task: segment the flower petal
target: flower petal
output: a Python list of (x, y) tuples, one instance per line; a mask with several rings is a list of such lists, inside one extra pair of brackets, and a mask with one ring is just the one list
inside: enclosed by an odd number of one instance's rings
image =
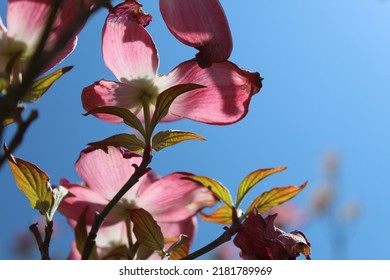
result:
[(103, 58), (107, 66), (121, 82), (132, 81), (130, 80), (141, 79), (153, 80), (156, 75), (159, 61), (156, 47), (151, 37), (144, 27), (138, 23), (138, 17), (140, 12), (134, 13), (134, 6), (130, 3), (122, 3), (111, 10), (103, 29)]
[(227, 19), (221, 5), (218, 0), (160, 0), (160, 10), (164, 20), (169, 30), (178, 40), (184, 44), (194, 47), (200, 51), (197, 57), (198, 62), (201, 67), (208, 67), (214, 62), (222, 62), (228, 59), (232, 50), (232, 39)]
[[(10, 0), (8, 5), (7, 18), (8, 36), (13, 40), (15, 44), (25, 43), (25, 48), (24, 58), (30, 57), (35, 50), (41, 35), (45, 27), (47, 18), (51, 11), (52, 1), (50, 0), (33, 1), (21, 0)], [(47, 51), (53, 48), (53, 47), (74, 22), (79, 15), (82, 9), (88, 9), (90, 5), (83, 4), (80, 0), (68, 0), (63, 3), (58, 12), (50, 34), (46, 43), (44, 50)], [(70, 40), (65, 44), (61, 48), (54, 58), (48, 61), (42, 73), (46, 72), (58, 64), (74, 50), (77, 40), (76, 35), (83, 28), (84, 23), (79, 26)]]
[[(142, 93), (139, 89), (128, 84), (104, 80), (101, 80), (83, 89), (82, 96), (82, 103), (85, 110), (89, 111), (96, 108), (104, 106), (114, 106), (128, 109), (137, 115), (143, 116), (142, 108), (142, 104), (140, 101), (140, 97)], [(96, 114), (96, 117), (111, 123), (119, 123), (123, 122), (122, 118), (113, 115), (105, 114)]]
[(137, 206), (145, 209), (150, 212), (154, 218), (158, 223), (163, 222), (174, 222), (183, 220), (195, 215), (203, 208), (207, 206), (212, 207), (217, 201), (213, 194), (206, 188), (200, 186), (194, 182), (181, 179), (185, 176), (190, 174), (186, 173), (182, 173), (178, 172), (167, 175), (149, 186), (144, 188), (137, 200)]
[(155, 84), (160, 88), (167, 88), (175, 84), (193, 83), (206, 86), (205, 88), (194, 90), (180, 96), (175, 100), (171, 106), (170, 111), (171, 116), (186, 118), (205, 123), (222, 125), (237, 122), (247, 114), (252, 95), (260, 91), (262, 84), (262, 79), (258, 72), (251, 72), (241, 69), (231, 62), (215, 63), (210, 67), (205, 69), (199, 68), (197, 64), (193, 59), (182, 63), (175, 68), (166, 76), (157, 77)]
[[(105, 223), (99, 230), (98, 234), (96, 238), (96, 246), (98, 255), (101, 259), (103, 257), (112, 250), (116, 247), (119, 247), (128, 244), (126, 230), (126, 225), (124, 222), (120, 222), (113, 225), (107, 226)], [(81, 260), (81, 255), (77, 248), (75, 241), (72, 241), (70, 254), (67, 259), (74, 260)], [(73, 229), (76, 227), (76, 222), (71, 222), (70, 224)], [(91, 227), (90, 226), (86, 228), (89, 233)]]
[[(107, 147), (107, 151), (100, 148), (91, 147), (82, 151), (75, 165), (76, 170), (80, 176), (86, 183), (89, 186), (90, 190), (98, 193), (108, 200), (112, 198), (126, 182), (134, 172), (133, 164), (139, 165), (141, 161), (141, 157), (134, 153), (127, 152), (115, 147)], [(138, 187), (134, 186), (130, 191), (134, 197)]]
[(107, 198), (85, 186), (74, 184), (69, 183), (68, 181), (63, 179), (60, 184), (65, 187), (70, 193), (64, 198), (59, 207), (59, 211), (71, 221), (77, 221), (84, 210), (88, 207), (87, 212), (87, 224), (92, 224), (94, 220), (94, 216), (96, 212), (101, 212), (104, 207), (108, 202)]

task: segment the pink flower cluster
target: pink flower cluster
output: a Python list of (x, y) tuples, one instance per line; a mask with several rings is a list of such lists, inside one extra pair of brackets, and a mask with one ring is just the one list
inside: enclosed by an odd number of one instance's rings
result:
[[(139, 3), (135, 1), (124, 2), (110, 10), (103, 28), (102, 39), (102, 50), (105, 63), (119, 81), (100, 80), (85, 88), (82, 93), (83, 106), (87, 111), (104, 106), (114, 106), (128, 109), (138, 117), (141, 121), (145, 121), (144, 111), (145, 101), (149, 107), (147, 111), (153, 114), (158, 94), (173, 86), (183, 84), (198, 84), (204, 87), (184, 94), (177, 98), (162, 121), (173, 121), (186, 118), (205, 123), (222, 125), (237, 122), (247, 114), (250, 101), (253, 95), (261, 89), (261, 78), (259, 74), (242, 69), (228, 60), (232, 49), (232, 40), (227, 20), (219, 1), (167, 1), (161, 0), (160, 9), (166, 24), (174, 36), (183, 43), (199, 50), (196, 58), (181, 63), (166, 75), (158, 75), (159, 59), (157, 49), (150, 34), (145, 27), (151, 22), (151, 16), (143, 12)], [(151, 214), (161, 228), (164, 237), (172, 239), (184, 234), (192, 240), (196, 231), (196, 215), (202, 208), (215, 205), (217, 199), (209, 190), (191, 181), (181, 179), (190, 173), (179, 172), (170, 174), (161, 178), (153, 172), (149, 172), (123, 197), (106, 219), (96, 239), (99, 258), (104, 258), (116, 247), (129, 245), (129, 209), (143, 208)], [(74, 229), (80, 216), (85, 210), (88, 229), (93, 224), (95, 212), (100, 212), (134, 172), (134, 165), (140, 164), (142, 158), (137, 154), (115, 147), (107, 147), (106, 149), (88, 148), (82, 152), (76, 164), (76, 170), (85, 183), (81, 184), (73, 184), (64, 179), (61, 184), (67, 188), (70, 194), (60, 206), (60, 210), (68, 219)], [(121, 118), (106, 114), (96, 114), (100, 119), (113, 123), (122, 122)], [(70, 258), (80, 258), (80, 253), (74, 244)], [(147, 257), (152, 252), (140, 250), (138, 256)]]

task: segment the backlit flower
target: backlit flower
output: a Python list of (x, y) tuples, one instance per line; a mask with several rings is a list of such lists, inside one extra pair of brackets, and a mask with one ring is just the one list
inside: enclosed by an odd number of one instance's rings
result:
[(225, 62), (229, 57), (232, 50), (232, 38), (228, 22), (222, 7), (218, 0), (160, 0), (160, 11), (167, 26), (171, 33), (182, 43), (194, 47), (200, 51), (196, 56), (198, 63), (201, 67), (208, 67), (214, 62)]
[[(28, 62), (38, 46), (40, 39), (45, 28), (48, 17), (51, 12), (53, 0), (8, 0), (6, 27), (0, 17), (0, 75), (9, 77), (9, 83), (17, 83), (21, 82), (23, 74), (28, 66)], [(46, 52), (52, 49), (67, 30), (72, 24), (82, 9), (87, 9), (89, 5), (85, 5), (82, 0), (68, 0), (63, 2), (57, 13), (54, 23), (43, 51)], [(77, 41), (76, 32), (70, 40), (66, 44), (62, 45), (57, 55), (47, 62), (41, 73), (37, 73), (37, 76), (46, 72), (58, 64), (74, 50)]]
[[(192, 83), (201, 85), (206, 87), (187, 92), (178, 97), (171, 106), (168, 115), (161, 121), (172, 121), (186, 118), (205, 123), (216, 124), (228, 124), (236, 122), (241, 119), (247, 114), (252, 95), (258, 92), (261, 88), (261, 78), (258, 72), (249, 72), (238, 67), (229, 61), (214, 63), (211, 67), (204, 69), (200, 68), (195, 60), (184, 61), (166, 75), (158, 75), (159, 58), (156, 47), (151, 37), (144, 27), (148, 23), (143, 16), (139, 6), (138, 12), (135, 12), (134, 3), (122, 3), (111, 10), (103, 29), (102, 47), (104, 62), (120, 82), (101, 80), (84, 89), (82, 95), (83, 106), (87, 111), (104, 106), (113, 106), (130, 109), (139, 119), (144, 120), (144, 114), (143, 105), (148, 104), (150, 113), (154, 112), (157, 96), (166, 89), (176, 85)], [(97, 114), (98, 117), (108, 122), (117, 123), (123, 121), (119, 117), (103, 114)]]
[[(201, 187), (191, 181), (181, 179), (188, 173), (173, 173), (161, 178), (152, 171), (142, 177), (123, 197), (106, 218), (103, 226), (98, 234), (97, 246), (108, 250), (111, 244), (117, 245), (127, 244), (126, 221), (129, 216), (129, 209), (143, 208), (150, 213), (162, 229), (164, 237), (176, 238), (181, 234), (186, 234), (192, 241), (196, 228), (196, 221), (194, 217), (202, 208), (213, 205), (217, 200), (208, 189)], [(83, 212), (87, 207), (86, 218), (87, 225), (91, 225), (94, 220), (95, 212), (100, 212), (131, 176), (134, 171), (134, 164), (139, 165), (142, 159), (139, 155), (113, 147), (108, 147), (106, 151), (99, 148), (89, 148), (83, 151), (75, 166), (76, 170), (86, 185), (73, 184), (63, 179), (60, 184), (68, 189), (70, 195), (63, 200), (58, 210), (66, 217), (73, 228)]]

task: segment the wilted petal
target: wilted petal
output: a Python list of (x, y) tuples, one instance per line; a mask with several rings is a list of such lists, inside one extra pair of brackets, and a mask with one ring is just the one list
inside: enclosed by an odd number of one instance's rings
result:
[(232, 50), (232, 38), (226, 16), (221, 5), (218, 0), (160, 0), (160, 10), (164, 20), (168, 28), (175, 37), (184, 44), (194, 47), (200, 51), (197, 57), (198, 62), (201, 67), (208, 67), (214, 62), (222, 62), (228, 59)]
[(234, 239), (234, 244), (241, 249), (241, 257), (245, 259), (296, 259), (301, 254), (305, 255), (306, 259), (310, 259), (310, 244), (304, 234), (298, 231), (287, 233), (275, 227), (274, 222), (277, 214), (271, 215), (265, 219), (260, 215), (257, 214), (256, 208), (246, 219), (243, 224), (242, 227)]
[(173, 70), (166, 76), (159, 77), (156, 82), (159, 88), (167, 88), (175, 84), (193, 83), (205, 86), (205, 88), (194, 90), (184, 94), (177, 98), (173, 103), (170, 109), (170, 115), (186, 118), (205, 123), (222, 125), (236, 122), (243, 118), (247, 113), (252, 96), (260, 90), (262, 85), (259, 73), (255, 72), (251, 72), (241, 69), (231, 62), (215, 63), (210, 67), (205, 69), (199, 68), (194, 60), (190, 60), (182, 63)]
[(153, 80), (156, 75), (159, 61), (156, 47), (151, 37), (144, 27), (138, 23), (138, 19), (139, 13), (134, 13), (134, 7), (132, 3), (122, 3), (111, 10), (103, 29), (103, 38), (102, 47), (104, 60), (107, 66), (121, 82), (128, 82), (137, 79), (146, 79)]
[[(85, 110), (89, 111), (96, 108), (104, 106), (113, 106), (130, 109), (135, 114), (142, 114), (142, 104), (139, 97), (142, 96), (142, 92), (138, 87), (134, 87), (127, 83), (122, 83), (104, 80), (101, 80), (83, 89), (82, 96), (82, 103)], [(123, 119), (113, 115), (107, 114), (96, 114), (96, 117), (111, 123), (118, 123), (123, 122)]]
[(213, 206), (217, 201), (213, 194), (206, 188), (200, 186), (193, 181), (181, 179), (189, 173), (172, 173), (155, 182), (148, 187), (142, 188), (137, 201), (138, 206), (145, 209), (151, 213), (157, 222), (174, 222), (184, 220), (195, 215), (203, 208), (207, 206)]

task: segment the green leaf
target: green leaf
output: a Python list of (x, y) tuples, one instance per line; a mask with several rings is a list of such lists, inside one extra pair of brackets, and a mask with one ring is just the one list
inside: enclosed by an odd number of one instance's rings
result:
[(114, 115), (123, 119), (124, 123), (141, 133), (142, 136), (145, 137), (145, 133), (144, 128), (141, 122), (137, 117), (137, 116), (127, 109), (125, 108), (121, 108), (113, 106), (102, 106), (104, 107), (99, 107), (91, 110), (84, 114), (86, 116), (92, 114), (109, 114)]
[(123, 133), (121, 134), (117, 134), (100, 141), (90, 143), (87, 145), (94, 146), (117, 146), (125, 148), (131, 151), (138, 152), (144, 151), (143, 150), (145, 145), (143, 141), (139, 139), (136, 135)]
[(201, 218), (205, 221), (215, 223), (223, 224), (227, 224), (231, 225), (232, 223), (232, 208), (226, 205), (223, 205), (216, 209), (213, 213), (209, 214), (209, 215), (202, 212), (200, 214)]
[(238, 208), (242, 200), (249, 191), (252, 188), (259, 182), (270, 175), (279, 172), (286, 170), (286, 167), (276, 167), (278, 168), (259, 169), (252, 172), (243, 179), (238, 188), (237, 196), (236, 201), (236, 208)]
[(179, 85), (176, 85), (169, 88), (164, 91), (158, 95), (156, 102), (156, 106), (151, 122), (151, 131), (153, 131), (155, 127), (160, 121), (163, 118), (168, 114), (170, 106), (176, 98), (182, 94), (195, 89), (203, 88), (206, 87), (201, 85), (195, 84), (183, 84)]
[(206, 140), (203, 137), (195, 133), (182, 131), (174, 130), (166, 130), (168, 131), (164, 131), (158, 132), (155, 136), (154, 134), (152, 142), (153, 144), (153, 148), (155, 151), (159, 151), (165, 148), (187, 140)]
[(23, 97), (22, 102), (33, 103), (39, 100), (49, 89), (54, 83), (56, 81), (73, 68), (73, 66), (68, 66), (70, 67), (65, 67), (58, 70), (44, 77), (39, 79), (34, 82), (30, 91), (30, 92)]
[(228, 189), (225, 187), (219, 182), (213, 179), (203, 176), (190, 175), (185, 177), (184, 178), (184, 179), (188, 179), (198, 183), (206, 187), (212, 192), (213, 192), (215, 196), (226, 204), (227, 206), (232, 207), (233, 205), (232, 198)]
[[(32, 208), (38, 210), (42, 215), (46, 216), (48, 212), (52, 205), (52, 200), (53, 196), (51, 190), (49, 180), (49, 176), (35, 165), (29, 162), (22, 159), (16, 158), (10, 154), (8, 157), (8, 161), (15, 180), (18, 188), (23, 192), (28, 199)], [(8, 153), (7, 147), (4, 147), (5, 152)]]
[(160, 227), (154, 219), (150, 213), (143, 209), (132, 209), (128, 212), (130, 213), (130, 218), (134, 225), (133, 231), (139, 243), (155, 251), (159, 251), (160, 252), (164, 250), (164, 238)]
[(289, 200), (298, 194), (307, 184), (307, 182), (298, 187), (294, 186), (290, 186), (274, 188), (269, 191), (265, 192), (256, 198), (255, 198), (246, 211), (244, 216), (246, 216), (255, 208), (257, 208), (259, 214), (263, 214), (272, 208), (285, 202)]
[[(75, 227), (75, 238), (76, 246), (81, 256), (83, 253), (84, 247), (85, 247), (88, 236), (87, 229), (86, 215), (87, 211), (88, 208), (86, 207), (80, 216)], [(96, 249), (96, 245), (95, 245), (91, 252), (90, 257), (89, 255), (89, 260), (94, 260), (98, 259), (98, 255)]]

